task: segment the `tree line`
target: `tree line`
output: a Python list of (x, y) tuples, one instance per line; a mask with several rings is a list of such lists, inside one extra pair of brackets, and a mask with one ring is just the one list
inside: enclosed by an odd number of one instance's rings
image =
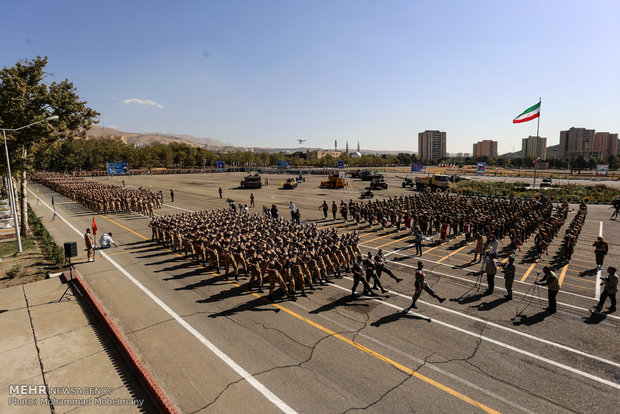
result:
[[(312, 166), (335, 168), (340, 160), (350, 167), (380, 167), (400, 165), (405, 166), (418, 162), (428, 165), (448, 164), (469, 165), (484, 161), (490, 166), (499, 166), (509, 168), (533, 168), (533, 161), (532, 157), (518, 158), (499, 157), (495, 158), (486, 157), (444, 158), (437, 160), (418, 160), (416, 154), (403, 153), (395, 154), (367, 154), (357, 158), (345, 153), (336, 158), (329, 155), (320, 159), (310, 158), (306, 152), (255, 153), (241, 150), (225, 153), (180, 143), (172, 143), (168, 144), (156, 143), (150, 145), (136, 146), (124, 143), (119, 136), (106, 138), (93, 138), (58, 141), (38, 149), (33, 166), (38, 170), (55, 171), (61, 172), (105, 170), (107, 161), (127, 161), (132, 169), (173, 168), (191, 168), (212, 167), (216, 165), (216, 161), (223, 161), (230, 166), (275, 166), (280, 161), (286, 161), (292, 166)], [(594, 169), (598, 163), (609, 163), (611, 171), (620, 167), (620, 158), (616, 156), (606, 160), (586, 159), (582, 157), (571, 161), (552, 159), (548, 160), (550, 168), (557, 169), (577, 168), (582, 169)]]

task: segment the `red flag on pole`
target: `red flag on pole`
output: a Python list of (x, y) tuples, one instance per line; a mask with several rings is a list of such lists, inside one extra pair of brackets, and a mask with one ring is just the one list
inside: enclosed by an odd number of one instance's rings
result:
[(92, 226), (93, 235), (96, 235), (97, 231), (97, 226), (95, 221), (95, 217), (93, 217)]

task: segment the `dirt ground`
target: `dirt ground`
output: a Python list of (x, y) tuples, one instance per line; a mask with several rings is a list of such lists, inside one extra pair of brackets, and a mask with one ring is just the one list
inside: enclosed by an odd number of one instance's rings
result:
[(22, 239), (22, 245), (23, 253), (17, 254), (17, 243), (14, 237), (10, 239), (0, 241), (0, 258), (3, 260), (0, 264), (0, 289), (17, 285), (25, 284), (44, 279), (48, 271), (55, 271), (41, 251), (36, 240), (32, 238)]

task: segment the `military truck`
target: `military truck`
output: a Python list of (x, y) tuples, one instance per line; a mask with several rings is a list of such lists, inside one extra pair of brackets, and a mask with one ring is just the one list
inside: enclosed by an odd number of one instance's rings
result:
[(320, 187), (322, 188), (326, 188), (335, 189), (344, 188), (347, 184), (346, 180), (344, 178), (340, 178), (339, 175), (335, 174), (337, 175), (330, 175), (327, 181), (321, 181)]
[(424, 190), (428, 188), (433, 191), (440, 189), (443, 191), (448, 190), (450, 183), (450, 177), (446, 175), (435, 175), (428, 177), (416, 177), (415, 179), (416, 189), (420, 191)]
[(250, 174), (248, 175), (241, 181), (240, 186), (243, 189), (258, 189), (262, 188), (262, 181), (261, 176), (257, 173), (253, 173), (255, 174)]

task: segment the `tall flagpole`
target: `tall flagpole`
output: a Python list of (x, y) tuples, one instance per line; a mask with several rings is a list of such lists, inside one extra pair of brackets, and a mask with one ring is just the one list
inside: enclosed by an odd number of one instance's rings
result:
[[(536, 146), (538, 146), (539, 140), (539, 126), (540, 122), (541, 104), (541, 97), (539, 97), (539, 115), (537, 121), (537, 133), (536, 138), (537, 136)], [(537, 163), (535, 158), (534, 164), (534, 168), (533, 187), (531, 188), (535, 189), (536, 179), (537, 167)], [(536, 154), (537, 153), (534, 153), (534, 158)]]

